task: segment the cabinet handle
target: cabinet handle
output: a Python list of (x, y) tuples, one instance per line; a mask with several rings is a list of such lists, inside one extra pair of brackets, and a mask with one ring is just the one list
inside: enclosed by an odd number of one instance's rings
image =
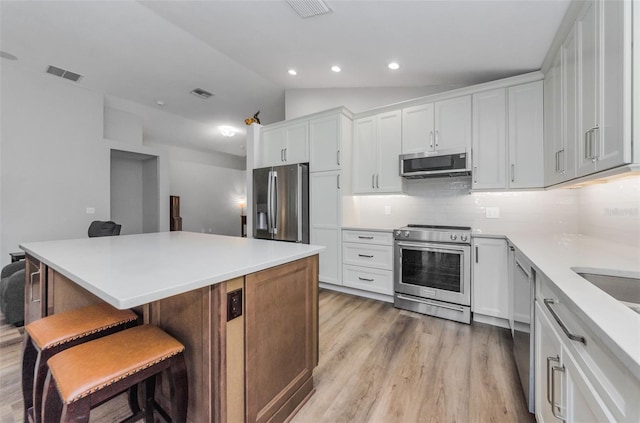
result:
[[(596, 135), (597, 130), (599, 135), (599, 127), (597, 125), (585, 132), (584, 139), (584, 159), (591, 159), (594, 163), (598, 159), (598, 155), (596, 153), (596, 137), (593, 136)], [(599, 140), (599, 136), (597, 137)]]
[(285, 161), (284, 160), (284, 149), (281, 149), (281, 162)]
[(286, 163), (287, 159), (287, 148), (285, 148), (284, 151), (284, 160)]
[(375, 238), (372, 236), (358, 236), (359, 239), (365, 239), (372, 240)]
[(369, 258), (373, 258), (374, 256), (372, 255), (358, 254), (359, 257)]
[(372, 282), (375, 280), (372, 278), (368, 278), (358, 277), (359, 280), (370, 282)]
[(559, 173), (559, 152), (558, 150), (555, 154), (555, 173)]
[[(551, 369), (551, 381), (552, 411), (553, 416), (563, 421), (566, 421), (566, 417), (560, 414), (560, 409), (561, 411), (560, 405), (555, 402), (555, 372), (558, 371), (565, 372), (565, 367), (553, 366)], [(556, 413), (556, 409), (558, 410)]]
[(599, 153), (600, 148), (599, 147), (600, 136), (599, 127), (597, 126), (591, 129), (593, 130), (593, 131), (591, 139), (592, 139), (592, 161), (595, 162), (599, 159), (600, 154)]
[(430, 148), (433, 148), (433, 141), (434, 135), (433, 131), (430, 131), (429, 140), (430, 138)]
[(553, 309), (551, 305), (556, 303), (553, 299), (543, 299), (544, 303), (554, 319), (558, 324), (567, 337), (572, 340), (580, 342), (586, 345), (586, 339), (582, 336), (571, 333), (567, 327), (562, 321), (558, 315)]
[(337, 158), (336, 156), (337, 165), (340, 165), (340, 150), (337, 150)]
[(553, 398), (551, 394), (552, 391), (550, 387), (550, 382), (552, 377), (550, 374), (551, 367), (550, 363), (553, 361), (554, 362), (560, 363), (560, 360), (558, 356), (554, 357), (547, 357), (546, 362), (547, 360), (546, 376), (547, 374), (547, 390), (546, 394), (548, 403), (553, 407)]
[(34, 280), (34, 276), (39, 275), (41, 274), (40, 270), (36, 271), (38, 272), (34, 272), (30, 274), (30, 301), (36, 303), (41, 301), (41, 295), (39, 299), (34, 299), (34, 292), (33, 288)]
[(340, 176), (338, 173), (337, 178), (337, 189), (338, 189), (342, 188), (340, 186)]
[(474, 182), (475, 183), (477, 183), (477, 166), (474, 166), (473, 170)]
[(478, 263), (479, 261), (479, 247), (477, 246), (475, 246), (475, 263)]
[(376, 188), (380, 189), (379, 188), (379, 174), (376, 174)]
[(435, 132), (435, 146), (438, 147), (439, 145), (439, 132), (437, 129)]
[(372, 188), (375, 189), (375, 174), (372, 174)]
[(515, 182), (515, 164), (511, 164), (511, 182)]

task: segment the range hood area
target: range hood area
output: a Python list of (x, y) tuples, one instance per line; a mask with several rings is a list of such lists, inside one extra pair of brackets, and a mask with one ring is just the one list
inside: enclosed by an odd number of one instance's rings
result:
[(442, 177), (471, 176), (471, 156), (466, 149), (451, 149), (449, 150), (431, 151), (420, 153), (407, 154), (399, 156), (400, 166), (400, 175), (407, 179), (418, 179)]

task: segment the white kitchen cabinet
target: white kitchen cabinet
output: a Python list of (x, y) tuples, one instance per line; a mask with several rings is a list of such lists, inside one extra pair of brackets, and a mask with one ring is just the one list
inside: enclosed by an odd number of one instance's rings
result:
[(309, 121), (279, 125), (273, 128), (267, 126), (261, 130), (260, 141), (258, 152), (257, 168), (264, 167), (309, 162)]
[(310, 172), (337, 170), (341, 169), (343, 165), (343, 142), (345, 138), (350, 136), (351, 126), (351, 122), (348, 118), (341, 114), (329, 116), (310, 120), (309, 124), (310, 134)]
[(506, 88), (501, 88), (473, 94), (473, 146), (472, 150), (473, 168), (472, 174), (473, 178), (473, 189), (506, 189)]
[(472, 266), (472, 309), (475, 319), (477, 314), (504, 319), (507, 326), (510, 293), (508, 283), (508, 250), (506, 240), (502, 239), (482, 238), (474, 237), (473, 241)]
[(536, 81), (508, 88), (508, 133), (509, 163), (508, 184), (509, 188), (539, 188), (544, 186), (543, 135), (543, 81)]
[(352, 155), (353, 159), (353, 194), (379, 193), (401, 193), (404, 189), (405, 182), (399, 174), (399, 156), (401, 148), (401, 112), (398, 110), (358, 119), (354, 123), (354, 134)]
[(471, 145), (471, 96), (461, 96), (432, 103), (406, 108), (402, 112), (402, 154), (421, 153), (429, 151), (436, 151), (450, 149), (469, 149)]
[(313, 172), (309, 173), (310, 211), (310, 243), (327, 247), (319, 256), (319, 281), (327, 283), (342, 285), (341, 273), (342, 269), (341, 238), (342, 208), (340, 171), (329, 171), (327, 172)]
[(544, 143), (545, 165), (545, 185), (552, 185), (563, 181), (566, 156), (566, 139), (563, 132), (563, 122), (564, 112), (562, 108), (564, 104), (562, 96), (563, 92), (563, 69), (562, 65), (563, 51), (559, 50), (555, 58), (551, 67), (545, 76), (544, 83), (544, 113), (545, 139)]
[[(535, 398), (535, 409), (537, 423), (563, 422), (559, 417), (563, 416), (562, 404), (566, 404), (565, 397), (564, 384), (562, 384), (559, 373), (563, 371), (561, 360), (562, 346), (560, 339), (539, 306), (535, 314), (535, 385), (536, 389)], [(552, 379), (552, 370), (554, 374)]]
[(380, 294), (393, 295), (393, 239), (390, 232), (347, 230), (343, 232), (343, 286)]

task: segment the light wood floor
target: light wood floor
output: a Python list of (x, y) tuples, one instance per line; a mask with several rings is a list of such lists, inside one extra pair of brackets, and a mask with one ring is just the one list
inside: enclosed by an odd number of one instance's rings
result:
[[(510, 333), (506, 330), (480, 324), (466, 325), (395, 309), (389, 304), (324, 290), (320, 293), (320, 362), (314, 373), (316, 392), (294, 417), (292, 423), (348, 422), (353, 423), (472, 422), (536, 422), (527, 411), (524, 397), (518, 381), (511, 351)], [(21, 348), (19, 343), (7, 345), (0, 343), (0, 423), (22, 422), (22, 404), (19, 381)], [(127, 414), (126, 403), (122, 397), (93, 411), (91, 422), (106, 423), (116, 421)], [(8, 329), (0, 326), (0, 340)]]

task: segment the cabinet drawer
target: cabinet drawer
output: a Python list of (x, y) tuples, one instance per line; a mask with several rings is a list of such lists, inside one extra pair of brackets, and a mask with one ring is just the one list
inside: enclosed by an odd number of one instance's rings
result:
[(358, 266), (345, 265), (343, 268), (343, 285), (354, 288), (388, 295), (393, 295), (393, 275), (392, 271), (360, 267)]
[(386, 245), (393, 246), (393, 236), (391, 232), (360, 231), (348, 230), (343, 230), (343, 241), (345, 242), (364, 243), (369, 244)]
[(372, 245), (349, 243), (343, 243), (343, 263), (352, 265), (370, 267), (386, 270), (392, 270), (393, 256), (393, 246)]

